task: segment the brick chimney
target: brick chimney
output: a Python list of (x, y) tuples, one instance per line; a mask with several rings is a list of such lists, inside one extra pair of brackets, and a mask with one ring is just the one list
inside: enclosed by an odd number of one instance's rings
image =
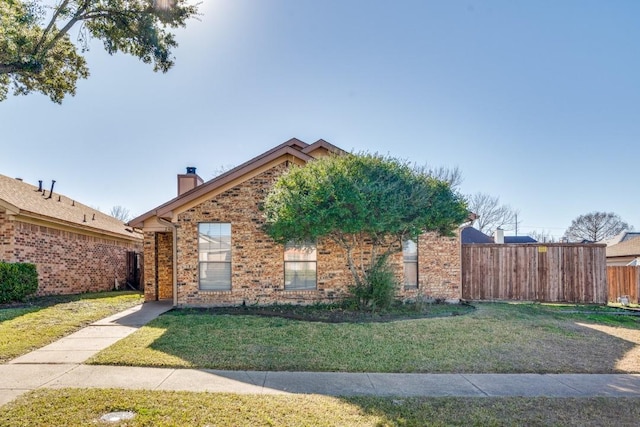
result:
[(201, 177), (197, 175), (195, 167), (186, 167), (186, 174), (179, 174), (177, 177), (178, 197), (179, 196), (200, 185), (204, 182)]

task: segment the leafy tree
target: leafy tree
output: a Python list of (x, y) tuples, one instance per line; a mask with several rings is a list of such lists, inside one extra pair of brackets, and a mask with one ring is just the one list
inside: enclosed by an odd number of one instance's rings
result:
[[(67, 94), (75, 95), (77, 80), (89, 77), (89, 71), (82, 53), (87, 49), (87, 42), (90, 37), (101, 39), (109, 55), (120, 51), (137, 57), (146, 63), (152, 63), (155, 71), (167, 72), (173, 65), (171, 50), (177, 46), (174, 36), (168, 29), (186, 26), (186, 20), (198, 14), (196, 5), (189, 5), (187, 0), (62, 0), (54, 7), (46, 6), (47, 0), (1, 0), (0, 5), (0, 101), (5, 99), (11, 89), (15, 95), (28, 94), (34, 91), (43, 93), (59, 104)], [(70, 29), (79, 27), (80, 50), (71, 40)]]
[(486, 234), (491, 235), (498, 228), (506, 230), (510, 230), (514, 229), (518, 212), (509, 206), (501, 204), (499, 198), (481, 192), (468, 196), (468, 203), (470, 211), (478, 215), (473, 225), (479, 230)]
[[(285, 243), (292, 240), (302, 242), (326, 238), (332, 240), (345, 250), (348, 265), (356, 287), (365, 285), (367, 273), (378, 264), (380, 259), (401, 250), (401, 241), (408, 239), (415, 239), (425, 231), (435, 231), (446, 235), (467, 219), (468, 214), (464, 200), (450, 189), (449, 184), (420, 171), (400, 160), (375, 154), (350, 154), (341, 156), (329, 156), (312, 161), (301, 167), (293, 167), (279, 178), (265, 200), (264, 208), (266, 232), (278, 242)], [(354, 256), (357, 249), (371, 247), (371, 257), (367, 260)]]
[(579, 216), (573, 220), (571, 224), (564, 234), (564, 239), (571, 242), (579, 242), (584, 241), (597, 242), (611, 238), (625, 230), (633, 228), (616, 214), (611, 212), (593, 212)]
[(110, 211), (109, 215), (123, 222), (127, 222), (131, 219), (131, 215), (129, 209), (122, 207), (124, 206), (116, 205), (118, 206), (113, 206)]

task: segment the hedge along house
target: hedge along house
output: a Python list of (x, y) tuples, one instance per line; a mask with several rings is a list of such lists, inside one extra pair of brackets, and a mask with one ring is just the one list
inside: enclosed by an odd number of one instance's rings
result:
[[(343, 249), (329, 240), (321, 240), (308, 247), (277, 244), (261, 230), (264, 223), (261, 205), (277, 178), (292, 165), (302, 165), (322, 156), (346, 153), (323, 140), (308, 144), (294, 138), (205, 183), (195, 172), (195, 168), (187, 168), (187, 173), (178, 175), (178, 193), (177, 197), (129, 222), (131, 226), (141, 229), (144, 235), (144, 287), (146, 300), (173, 299), (174, 306), (215, 306), (253, 304), (329, 302), (347, 296), (352, 279)], [(458, 233), (455, 237), (442, 237), (430, 232), (420, 236), (417, 242), (405, 242), (403, 251), (394, 256), (393, 261), (404, 284), (396, 293), (399, 298), (409, 299), (420, 295), (458, 301), (461, 297), (461, 247)], [(361, 255), (368, 253), (364, 247)]]
[(123, 284), (127, 277), (127, 253), (142, 251), (142, 235), (117, 219), (55, 192), (53, 180), (49, 188), (44, 188), (41, 180), (39, 186), (30, 185), (21, 180), (0, 175), (0, 262), (22, 262), (36, 264), (39, 280), (37, 295), (66, 294), (111, 290), (116, 283)]

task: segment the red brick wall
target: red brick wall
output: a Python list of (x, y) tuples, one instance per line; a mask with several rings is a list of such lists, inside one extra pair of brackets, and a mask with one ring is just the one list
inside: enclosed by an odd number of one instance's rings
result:
[[(283, 164), (237, 186), (178, 215), (177, 222), (177, 270), (178, 306), (211, 306), (249, 304), (295, 303), (305, 304), (320, 301), (328, 302), (348, 296), (348, 286), (352, 283), (351, 274), (347, 267), (344, 250), (332, 242), (326, 241), (318, 242), (317, 272), (317, 291), (284, 291), (284, 272), (283, 247), (270, 239), (261, 229), (263, 217), (259, 206), (272, 184), (287, 167)], [(414, 298), (418, 296), (455, 300), (460, 298), (460, 249), (459, 238), (446, 238), (427, 233), (419, 239), (419, 290), (397, 289), (398, 298)], [(198, 226), (199, 222), (218, 222), (231, 223), (232, 235), (232, 285), (230, 291), (201, 291), (198, 287)], [(153, 279), (146, 267), (153, 268), (150, 254), (145, 251), (145, 279), (147, 286), (154, 287)], [(402, 257), (400, 253), (393, 257), (397, 267), (398, 277), (402, 279)], [(144, 249), (151, 248), (151, 240), (147, 238)], [(158, 258), (158, 269), (161, 263)]]
[(61, 294), (69, 294), (93, 291), (101, 291), (113, 289), (116, 278), (122, 286), (126, 278), (126, 251), (141, 251), (141, 244), (125, 241), (119, 241), (80, 234), (48, 227), (14, 221), (10, 221), (13, 226), (13, 246), (11, 256), (5, 261), (34, 263), (37, 267), (39, 279), (38, 295)]
[(461, 272), (462, 272), (460, 230), (457, 230), (454, 237), (448, 237), (440, 236), (435, 233), (426, 233), (418, 238), (418, 274), (419, 288), (416, 294), (424, 297), (458, 301), (462, 295)]
[(172, 233), (157, 233), (157, 244), (158, 250), (157, 257), (158, 267), (157, 265), (158, 277), (158, 299), (171, 299), (173, 295), (173, 237)]
[(144, 232), (144, 238), (143, 245), (144, 249), (143, 270), (143, 282), (145, 301), (154, 301), (158, 299), (157, 280), (157, 242), (156, 233), (152, 232)]

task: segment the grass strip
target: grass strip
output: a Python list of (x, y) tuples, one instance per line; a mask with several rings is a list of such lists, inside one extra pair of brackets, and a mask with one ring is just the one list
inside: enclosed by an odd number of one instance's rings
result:
[(93, 322), (143, 302), (142, 296), (135, 292), (121, 291), (113, 292), (91, 293), (67, 296), (35, 298), (26, 303), (19, 306), (6, 306), (0, 309), (0, 363), (4, 363), (16, 357), (48, 344), (77, 330)]
[(635, 426), (640, 416), (640, 399), (632, 398), (409, 398), (374, 397), (341, 398), (313, 395), (248, 395), (101, 389), (41, 389), (22, 396), (15, 401), (0, 408), (0, 424), (7, 427), (46, 425), (85, 426), (115, 425), (99, 421), (107, 413), (117, 411), (132, 411), (135, 415), (133, 419), (114, 424), (132, 426), (312, 426), (587, 426)]

